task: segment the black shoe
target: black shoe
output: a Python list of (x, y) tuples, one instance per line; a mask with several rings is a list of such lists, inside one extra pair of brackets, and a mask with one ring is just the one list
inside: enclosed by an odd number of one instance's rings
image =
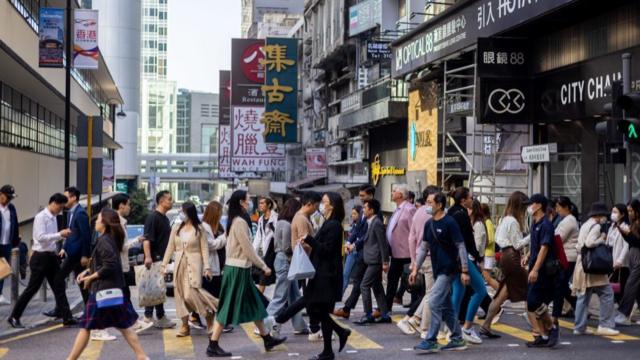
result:
[(227, 325), (225, 328), (224, 326), (223, 333), (230, 333), (234, 331), (234, 327), (231, 325)]
[(54, 310), (43, 312), (43, 315), (48, 317), (55, 318), (60, 318), (62, 317), (60, 313), (60, 312), (55, 309)]
[(80, 323), (74, 318), (73, 317), (63, 320), (63, 326), (66, 327), (74, 327), (78, 325)]
[(549, 339), (544, 340), (541, 336), (535, 336), (533, 341), (527, 342), (526, 345), (529, 348), (538, 348), (547, 347), (549, 342)]
[(364, 315), (360, 320), (354, 322), (354, 324), (362, 326), (366, 326), (370, 324), (374, 324), (375, 323), (375, 319), (371, 316)]
[(559, 340), (559, 329), (557, 325), (554, 325), (549, 334), (549, 338), (547, 346), (548, 347), (552, 348), (556, 346)]
[(351, 334), (351, 330), (347, 329), (344, 329), (340, 335), (339, 333), (339, 352), (341, 352), (345, 347), (347, 343), (348, 339)]
[(333, 360), (335, 359), (335, 355), (334, 353), (326, 354), (320, 353), (322, 354), (315, 355), (308, 359), (311, 360)]
[(11, 326), (12, 327), (16, 329), (24, 329), (25, 327), (26, 326), (22, 325), (19, 319), (13, 317), (9, 317), (7, 320), (8, 322)]
[(210, 340), (206, 352), (207, 356), (212, 357), (231, 357), (233, 353), (227, 352), (224, 350), (219, 346), (218, 341), (214, 341)]
[(391, 317), (387, 315), (388, 316), (383, 316), (377, 319), (375, 319), (374, 323), (379, 324), (388, 324), (392, 323), (392, 321)]
[(267, 335), (262, 337), (264, 344), (264, 346), (266, 351), (270, 351), (275, 347), (283, 343), (287, 340), (287, 337), (275, 338), (270, 335)]
[(501, 335), (496, 334), (489, 330), (482, 327), (480, 329), (480, 335), (485, 337), (489, 339), (497, 339), (501, 338)]

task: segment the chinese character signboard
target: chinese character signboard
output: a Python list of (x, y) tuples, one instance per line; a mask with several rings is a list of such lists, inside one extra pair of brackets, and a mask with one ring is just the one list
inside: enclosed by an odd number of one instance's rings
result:
[(477, 43), (477, 75), (480, 77), (528, 77), (531, 73), (531, 60), (529, 48), (529, 41), (525, 39), (501, 38), (478, 38)]
[(367, 43), (367, 59), (376, 60), (391, 60), (391, 50), (388, 42), (382, 42), (375, 41)]
[(292, 143), (297, 141), (298, 83), (298, 40), (289, 38), (267, 38), (264, 50), (265, 56), (261, 63), (265, 66), (266, 74), (266, 82), (262, 87), (262, 91), (265, 97), (265, 110), (260, 121), (264, 126), (263, 135), (266, 143)]
[(231, 106), (264, 106), (264, 98), (260, 88), (265, 82), (265, 69), (262, 61), (265, 56), (263, 39), (232, 39), (232, 58), (231, 81)]
[(327, 160), (326, 149), (322, 148), (307, 148), (306, 151), (306, 155), (307, 177), (327, 177)]
[(218, 178), (232, 178), (236, 175), (231, 171), (231, 125), (221, 125), (217, 128), (219, 129), (218, 139), (219, 143), (218, 172)]
[(368, 0), (349, 7), (349, 36), (351, 37), (375, 27), (382, 23), (382, 0)]
[(226, 70), (221, 70), (219, 73), (219, 125), (230, 125), (230, 121), (231, 91), (231, 75), (230, 71)]
[(265, 130), (264, 124), (260, 121), (264, 112), (264, 108), (260, 107), (249, 107), (233, 106), (232, 123), (231, 160), (231, 170), (235, 172), (264, 172), (281, 171), (286, 169), (285, 152), (284, 144), (272, 144), (266, 143), (263, 134)]
[(73, 52), (73, 66), (78, 69), (98, 69), (99, 58), (98, 35), (98, 10), (75, 10), (74, 13), (75, 18)]
[(39, 67), (63, 68), (64, 37), (64, 9), (60, 8), (40, 8), (40, 15), (39, 38)]

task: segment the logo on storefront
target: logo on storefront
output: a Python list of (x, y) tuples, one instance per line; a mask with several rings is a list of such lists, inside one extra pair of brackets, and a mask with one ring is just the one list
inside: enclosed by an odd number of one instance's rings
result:
[(409, 137), (410, 143), (410, 152), (411, 160), (415, 161), (417, 154), (417, 149), (420, 147), (432, 147), (431, 130), (418, 131), (417, 126), (415, 120), (411, 124)]
[(525, 98), (524, 94), (521, 90), (514, 88), (507, 90), (500, 88), (491, 91), (488, 100), (488, 106), (494, 113), (499, 114), (508, 113), (513, 114), (517, 114), (521, 112), (525, 109)]
[(381, 166), (380, 159), (380, 155), (376, 153), (374, 160), (371, 164), (371, 174), (373, 185), (376, 186), (381, 178), (385, 176), (404, 176), (406, 173), (406, 169), (402, 168), (398, 168), (394, 166)]

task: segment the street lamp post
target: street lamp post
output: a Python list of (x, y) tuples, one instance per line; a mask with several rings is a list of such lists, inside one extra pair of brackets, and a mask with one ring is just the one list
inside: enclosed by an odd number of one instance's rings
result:
[(71, 120), (70, 101), (70, 85), (72, 57), (71, 43), (72, 41), (71, 37), (72, 17), (72, 5), (71, 0), (67, 0), (66, 5), (66, 13), (67, 17), (66, 22), (66, 52), (65, 75), (65, 112), (64, 135), (64, 185), (66, 189), (70, 184), (70, 126)]

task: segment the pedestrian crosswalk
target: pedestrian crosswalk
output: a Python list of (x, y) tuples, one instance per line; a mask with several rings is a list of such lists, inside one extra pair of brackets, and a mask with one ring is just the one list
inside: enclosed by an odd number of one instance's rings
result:
[(104, 345), (104, 342), (100, 341), (89, 341), (89, 343), (80, 357), (80, 360), (99, 360), (102, 353)]
[(172, 329), (166, 329), (162, 331), (165, 356), (169, 358), (184, 359), (191, 359), (195, 358), (193, 347), (192, 336), (182, 337), (176, 337), (176, 330)]

